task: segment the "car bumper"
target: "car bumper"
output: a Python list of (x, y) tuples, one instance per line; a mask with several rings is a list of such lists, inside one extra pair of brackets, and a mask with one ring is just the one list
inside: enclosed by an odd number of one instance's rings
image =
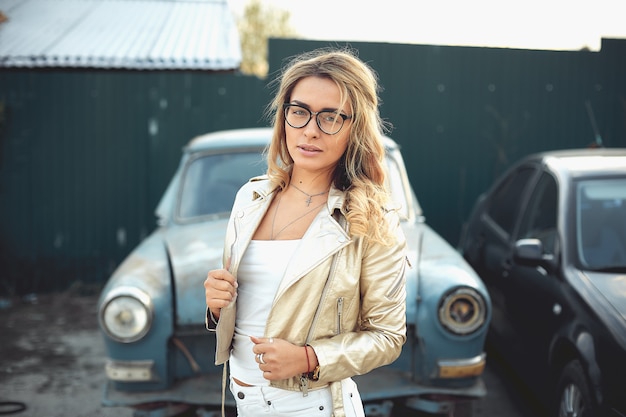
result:
[[(486, 396), (486, 389), (482, 380), (478, 377), (466, 379), (467, 383), (460, 387), (454, 385), (459, 379), (439, 378), (440, 385), (436, 386), (418, 384), (412, 381), (407, 373), (391, 367), (383, 367), (364, 375), (355, 377), (363, 403), (376, 404), (391, 400), (401, 401), (410, 408), (431, 413), (444, 413), (453, 408), (455, 402), (459, 400), (465, 401)], [(169, 389), (150, 391), (123, 391), (117, 388), (112, 380), (105, 385), (102, 404), (106, 406), (125, 407), (139, 407), (143, 405), (155, 403), (174, 403), (214, 407), (221, 407), (222, 399), (222, 372), (183, 379), (175, 383)], [(455, 361), (454, 373), (450, 368), (452, 362), (444, 362), (440, 367), (440, 375), (468, 375), (469, 370), (475, 373), (477, 368), (477, 360), (459, 362)], [(226, 389), (225, 402), (226, 407), (235, 407), (235, 401)], [(145, 378), (152, 379), (148, 372), (149, 364), (145, 363), (144, 373), (138, 372), (130, 374)], [(123, 375), (124, 369), (117, 367), (114, 374), (118, 376)], [(445, 385), (450, 381), (450, 386)]]
[(360, 395), (364, 403), (375, 403), (391, 399), (403, 402), (406, 407), (428, 413), (442, 414), (453, 410), (456, 402), (482, 398), (487, 394), (486, 386), (480, 377), (476, 377), (466, 380), (470, 382), (460, 387), (453, 385), (459, 380), (449, 380), (450, 385), (446, 387), (445, 380), (440, 378), (441, 384), (436, 386), (417, 384), (405, 373), (392, 368), (384, 367), (367, 374), (355, 377), (354, 378), (359, 388)]
[[(178, 381), (172, 385), (169, 389), (153, 391), (122, 391), (116, 388), (112, 381), (108, 381), (105, 385), (102, 403), (104, 406), (121, 407), (138, 407), (146, 404), (157, 403), (180, 403), (194, 405), (199, 405), (221, 407), (222, 399), (221, 374), (219, 377), (213, 374), (209, 376), (203, 375)], [(234, 407), (235, 403), (228, 389), (225, 398), (225, 405)]]
[(486, 356), (484, 353), (473, 358), (466, 359), (444, 360), (439, 360), (437, 364), (438, 366), (438, 378), (447, 379), (454, 379), (481, 376), (486, 366)]

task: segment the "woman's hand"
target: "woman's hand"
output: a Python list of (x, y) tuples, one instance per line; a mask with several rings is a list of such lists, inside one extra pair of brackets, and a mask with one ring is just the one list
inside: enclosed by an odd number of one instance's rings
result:
[(218, 319), (220, 314), (221, 308), (225, 307), (232, 301), (236, 294), (236, 290), (238, 285), (234, 276), (225, 269), (217, 269), (209, 272), (205, 281), (204, 282), (206, 304), (215, 319)]
[(302, 374), (307, 372), (318, 364), (317, 356), (312, 348), (308, 346), (304, 347), (293, 344), (285, 340), (276, 338), (269, 338), (250, 336), (251, 341), (255, 344), (253, 348), (255, 359), (263, 373), (264, 378), (268, 380), (278, 380), (285, 379)]

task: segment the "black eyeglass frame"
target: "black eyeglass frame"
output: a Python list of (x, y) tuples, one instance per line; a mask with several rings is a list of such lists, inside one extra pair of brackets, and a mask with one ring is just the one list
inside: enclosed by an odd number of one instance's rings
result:
[[(346, 120), (352, 119), (353, 116), (349, 116), (342, 113), (340, 113), (336, 110), (322, 110), (318, 112), (314, 112), (307, 108), (301, 105), (293, 103), (283, 103), (283, 111), (285, 120), (292, 128), (299, 129), (306, 127), (314, 115), (315, 119), (317, 125), (320, 130), (326, 134), (331, 135), (335, 135), (339, 133), (343, 127)], [(333, 133), (330, 133), (323, 129), (320, 122), (319, 117), (320, 113), (335, 113), (339, 115), (342, 119), (341, 125), (337, 131)], [(287, 111), (291, 106), (300, 108), (306, 110), (309, 114), (307, 121), (301, 126), (295, 126), (291, 124), (288, 120)]]

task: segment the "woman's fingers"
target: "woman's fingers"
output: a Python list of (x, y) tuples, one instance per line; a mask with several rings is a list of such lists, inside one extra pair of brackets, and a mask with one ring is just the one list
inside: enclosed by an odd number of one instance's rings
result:
[(222, 270), (213, 270), (209, 272), (204, 282), (206, 302), (207, 306), (212, 309), (218, 309), (227, 306), (232, 300), (236, 294), (237, 283), (236, 280), (232, 274), (225, 270), (221, 269)]

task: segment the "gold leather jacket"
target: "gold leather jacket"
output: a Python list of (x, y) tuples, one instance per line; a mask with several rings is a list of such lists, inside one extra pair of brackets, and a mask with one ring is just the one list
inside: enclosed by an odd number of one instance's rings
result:
[[(388, 224), (394, 228), (395, 244), (388, 247), (359, 237), (351, 238), (342, 225), (346, 221), (341, 213), (346, 195), (341, 191), (331, 187), (326, 208), (320, 211), (301, 240), (275, 296), (266, 326), (265, 337), (281, 338), (302, 346), (309, 344), (315, 350), (320, 366), (319, 380), (313, 381), (303, 376), (274, 382), (270, 385), (283, 389), (304, 391), (331, 385), (335, 416), (344, 415), (340, 381), (390, 363), (398, 357), (406, 338), (405, 270), (408, 262), (405, 251), (406, 243), (396, 211), (387, 211)], [(266, 177), (256, 177), (243, 186), (237, 194), (227, 229), (223, 259), (225, 265), (230, 264), (230, 272), (236, 277), (240, 259), (275, 195)], [(236, 299), (220, 311), (219, 321), (215, 327), (217, 337), (216, 366), (228, 360), (234, 331), (236, 311)]]

